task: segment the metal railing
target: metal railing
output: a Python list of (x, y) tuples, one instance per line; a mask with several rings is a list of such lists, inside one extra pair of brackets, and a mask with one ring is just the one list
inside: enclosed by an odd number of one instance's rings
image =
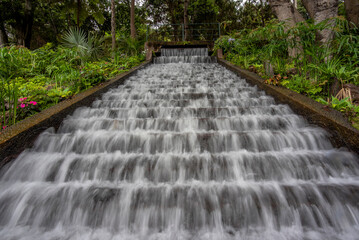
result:
[(197, 40), (210, 41), (214, 41), (220, 37), (221, 32), (220, 23), (191, 23), (186, 26), (183, 24), (177, 24), (155, 25), (147, 25), (146, 37), (146, 41), (188, 41)]

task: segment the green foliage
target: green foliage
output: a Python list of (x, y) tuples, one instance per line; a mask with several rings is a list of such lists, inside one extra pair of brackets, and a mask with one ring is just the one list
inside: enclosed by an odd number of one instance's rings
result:
[(357, 113), (359, 113), (359, 106), (356, 106), (352, 104), (349, 100), (349, 98), (345, 98), (341, 100), (338, 100), (336, 97), (332, 96), (332, 99), (331, 104), (333, 108), (340, 111), (345, 112), (352, 110)]
[[(215, 42), (215, 49), (222, 48), (226, 58), (236, 64), (245, 68), (257, 64), (262, 64), (268, 59), (274, 68), (274, 73), (289, 77), (290, 78), (281, 84), (299, 93), (305, 93), (311, 96), (328, 96), (331, 84), (337, 79), (343, 83), (358, 83), (359, 69), (359, 43), (358, 30), (349, 26), (347, 21), (340, 17), (336, 19), (336, 25), (333, 27), (326, 21), (316, 24), (310, 21), (300, 23), (294, 27), (285, 32), (283, 23), (273, 21), (264, 26), (253, 30), (245, 29), (230, 36), (223, 36)], [(328, 45), (319, 43), (316, 38), (316, 32), (330, 27), (333, 28), (336, 36), (332, 42)], [(289, 58), (288, 48), (297, 48), (301, 53), (294, 59)], [(291, 70), (295, 69), (294, 74)], [(293, 62), (294, 66), (289, 63)]]
[[(268, 23), (264, 26), (253, 30), (249, 29), (244, 29), (229, 36), (223, 36), (216, 41), (215, 45), (215, 49), (222, 49), (226, 59), (238, 65), (247, 69), (254, 70), (265, 78), (270, 77), (266, 81), (269, 85), (275, 82), (296, 92), (310, 96), (320, 102), (327, 104), (324, 99), (331, 99), (330, 106), (352, 117), (359, 111), (359, 107), (353, 104), (347, 99), (339, 100), (331, 96), (333, 83), (338, 83), (343, 84), (348, 83), (359, 84), (359, 29), (352, 26), (342, 17), (337, 17), (334, 25), (327, 21), (316, 24), (309, 20), (298, 24), (296, 26), (285, 31), (283, 23), (279, 23), (275, 21)], [(332, 29), (335, 34), (334, 40), (327, 44), (322, 44), (317, 39), (317, 32), (328, 28)], [(266, 76), (263, 70), (263, 66), (265, 61), (269, 61), (273, 67), (275, 76)], [(297, 49), (299, 53), (294, 59), (289, 56), (289, 49)], [(276, 80), (276, 76), (281, 76), (280, 80)]]
[(234, 34), (231, 36), (223, 36), (216, 41), (215, 49), (222, 48), (227, 58), (237, 64), (246, 68), (251, 65), (263, 63), (264, 61), (269, 60), (275, 65), (276, 73), (284, 75), (285, 73), (285, 67), (287, 63), (288, 53), (288, 33), (284, 32), (284, 24), (273, 21), (264, 27), (253, 30), (246, 29)]
[(290, 80), (286, 80), (281, 82), (281, 85), (293, 90), (294, 91), (295, 91), (302, 94), (306, 94), (310, 96), (315, 96), (322, 91), (322, 87), (319, 85), (313, 82), (312, 82), (308, 79), (304, 79), (299, 75), (294, 75)]
[[(119, 55), (116, 61), (105, 57), (99, 60), (95, 61), (86, 58), (86, 61), (80, 58), (76, 49), (63, 46), (53, 47), (52, 44), (48, 44), (43, 47), (33, 51), (24, 48), (14, 47), (8, 47), (0, 48), (0, 76), (1, 80), (0, 85), (0, 128), (11, 125), (20, 120), (42, 110), (93, 86), (125, 71), (143, 61), (144, 55), (136, 55), (128, 58), (125, 54)], [(82, 39), (77, 39), (78, 43), (81, 43)]]
[(317, 98), (316, 101), (325, 105), (328, 105), (337, 110), (343, 113), (351, 120), (353, 120), (353, 122), (357, 124), (359, 119), (359, 106), (354, 104), (353, 105), (349, 98), (349, 97), (339, 100), (339, 99), (333, 96), (332, 95), (331, 101), (327, 101), (322, 98)]
[(119, 39), (118, 46), (118, 52), (123, 53), (129, 56), (135, 56), (141, 53), (144, 49), (144, 42), (137, 39), (132, 38), (128, 36), (122, 35), (121, 35)]
[(77, 54), (80, 58), (82, 62), (84, 62), (90, 59), (97, 59), (99, 56), (102, 50), (102, 46), (103, 38), (100, 37), (96, 35), (94, 35), (90, 33), (86, 35), (85, 31), (82, 30), (78, 28), (71, 28), (64, 34), (63, 39), (63, 45), (66, 47), (71, 49), (77, 53)]

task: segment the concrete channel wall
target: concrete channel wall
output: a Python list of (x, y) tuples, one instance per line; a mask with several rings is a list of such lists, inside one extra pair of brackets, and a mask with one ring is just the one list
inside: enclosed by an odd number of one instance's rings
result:
[(151, 61), (146, 61), (140, 65), (131, 69), (130, 71), (123, 73), (112, 79), (92, 88), (80, 93), (75, 96), (45, 110), (16, 124), (11, 126), (3, 131), (0, 135), (0, 168), (2, 168), (5, 164), (14, 159), (24, 150), (31, 147), (39, 135), (45, 130), (53, 126), (57, 130), (65, 118), (73, 113), (75, 109), (84, 106), (89, 106), (95, 100), (110, 89), (122, 84), (130, 76), (142, 68), (151, 63)]
[(240, 68), (223, 59), (218, 59), (218, 63), (242, 77), (246, 79), (248, 83), (258, 86), (258, 88), (265, 91), (269, 95), (273, 96), (277, 102), (288, 104), (294, 112), (306, 118), (310, 124), (315, 124), (327, 130), (330, 135), (330, 139), (333, 145), (338, 148), (345, 147), (354, 152), (359, 153), (359, 131), (351, 126), (351, 125), (343, 116), (340, 112), (319, 103), (310, 98), (290, 90), (283, 87), (269, 85), (264, 83), (264, 79), (263, 79), (254, 73)]

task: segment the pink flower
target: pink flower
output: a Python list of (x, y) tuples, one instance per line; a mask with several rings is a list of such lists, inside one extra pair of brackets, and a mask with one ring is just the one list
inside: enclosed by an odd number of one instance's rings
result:
[(26, 105), (22, 103), (20, 106), (22, 108), (26, 107), (24, 106)]
[(30, 101), (29, 104), (36, 105), (37, 105), (37, 102), (33, 101)]
[(27, 99), (27, 97), (23, 97), (25, 98), (20, 98), (19, 101), (21, 102)]
[(4, 126), (2, 128), (4, 129), (8, 126)]

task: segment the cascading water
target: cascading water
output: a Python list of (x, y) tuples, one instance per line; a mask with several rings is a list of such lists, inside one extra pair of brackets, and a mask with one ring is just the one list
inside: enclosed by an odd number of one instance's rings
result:
[(154, 63), (158, 64), (171, 63), (215, 63), (217, 58), (209, 56), (207, 48), (162, 48), (161, 51), (161, 56), (156, 58), (154, 58)]
[(66, 240), (79, 239), (105, 240), (116, 239), (139, 239), (143, 240), (174, 239), (193, 240), (197, 239), (294, 240), (310, 240), (333, 239), (353, 240), (359, 238), (359, 169), (357, 156), (343, 150), (333, 149), (325, 131), (309, 124), (301, 117), (295, 114), (285, 105), (275, 103), (273, 98), (251, 86), (239, 77), (217, 64), (154, 64), (143, 69), (127, 80), (125, 84), (109, 91), (89, 107), (80, 108), (65, 120), (57, 133), (50, 129), (41, 135), (33, 148), (25, 151), (10, 165), (2, 169), (0, 181), (0, 239)]

